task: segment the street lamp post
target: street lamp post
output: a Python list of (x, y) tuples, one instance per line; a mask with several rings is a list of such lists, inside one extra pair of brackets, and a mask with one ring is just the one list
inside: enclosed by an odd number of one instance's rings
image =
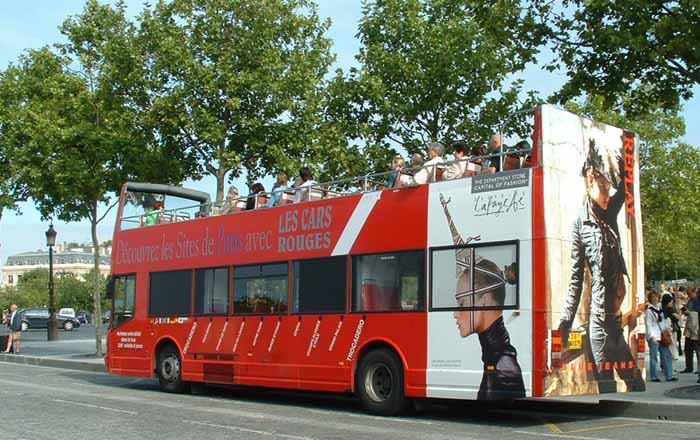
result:
[(49, 314), (50, 312), (48, 323), (47, 337), (48, 341), (54, 341), (58, 339), (57, 325), (56, 320), (55, 293), (54, 287), (53, 266), (53, 246), (55, 245), (57, 233), (54, 229), (52, 222), (49, 228), (46, 232), (46, 243), (49, 250)]

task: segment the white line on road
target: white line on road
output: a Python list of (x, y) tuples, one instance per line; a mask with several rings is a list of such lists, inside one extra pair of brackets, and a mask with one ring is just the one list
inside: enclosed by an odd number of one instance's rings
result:
[(338, 412), (321, 410), (309, 409), (304, 409), (309, 412), (326, 415), (333, 415), (345, 417), (353, 417), (365, 419), (371, 419), (385, 421), (391, 421), (403, 423), (407, 423), (429, 425), (435, 425), (436, 423), (424, 420), (406, 419), (405, 418), (387, 417), (373, 416), (365, 414), (356, 414), (344, 412), (342, 414)]
[(551, 433), (538, 433), (534, 432), (522, 431), (515, 430), (514, 433), (521, 434), (530, 435), (540, 437), (550, 437), (571, 439), (580, 440), (609, 440), (604, 438), (598, 437), (589, 437), (570, 435), (563, 433), (549, 434)]
[(221, 425), (212, 423), (195, 421), (187, 420), (183, 420), (184, 423), (223, 429), (234, 431), (256, 434), (266, 436), (272, 436), (276, 437), (292, 439), (297, 440), (313, 440), (312, 438), (285, 434), (280, 433), (271, 431), (256, 430), (252, 429), (229, 425)]
[(137, 412), (108, 407), (101, 406), (84, 403), (80, 402), (70, 401), (59, 399), (53, 399), (54, 402), (64, 403), (68, 404), (81, 406), (110, 411), (115, 412), (128, 414), (133, 415), (137, 415)]

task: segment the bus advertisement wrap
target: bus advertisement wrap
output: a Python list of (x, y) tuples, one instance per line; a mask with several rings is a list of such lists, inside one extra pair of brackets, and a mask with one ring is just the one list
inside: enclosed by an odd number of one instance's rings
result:
[(550, 107), (542, 108), (542, 164), (544, 171), (544, 191), (547, 279), (549, 352), (544, 394), (550, 396), (645, 390), (643, 353), (638, 353), (638, 340), (643, 336), (642, 321), (644, 297), (643, 251), (639, 196), (637, 143), (633, 134)]
[(427, 397), (466, 398), (485, 400), (531, 396), (532, 341), (531, 286), (531, 170), (515, 170), (502, 173), (473, 177), (470, 186), (457, 181), (431, 184), (429, 201), (430, 291), (430, 306), (428, 320), (428, 352)]

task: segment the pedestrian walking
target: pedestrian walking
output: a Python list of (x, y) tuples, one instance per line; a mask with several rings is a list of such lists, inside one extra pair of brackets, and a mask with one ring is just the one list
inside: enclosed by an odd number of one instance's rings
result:
[(17, 313), (17, 304), (12, 304), (10, 308), (10, 316), (8, 324), (9, 328), (10, 326), (11, 333), (8, 338), (8, 342), (6, 347), (3, 353), (11, 353), (9, 352), (20, 353), (21, 327), (21, 317), (19, 313)]
[(682, 373), (693, 373), (693, 356), (697, 356), (698, 366), (698, 370), (700, 370), (700, 328), (699, 319), (700, 303), (697, 297), (697, 291), (696, 287), (689, 287), (687, 294), (687, 303), (681, 310), (686, 319), (684, 332), (685, 338), (684, 349), (686, 366)]
[(669, 346), (673, 345), (673, 339), (671, 335), (671, 323), (669, 318), (667, 318), (659, 304), (659, 294), (652, 290), (649, 295), (647, 309), (645, 313), (645, 318), (647, 331), (646, 334), (650, 355), (650, 369), (649, 367), (650, 379), (653, 382), (660, 382), (657, 370), (660, 357), (662, 367), (667, 381), (674, 381), (679, 380), (673, 376), (672, 357)]

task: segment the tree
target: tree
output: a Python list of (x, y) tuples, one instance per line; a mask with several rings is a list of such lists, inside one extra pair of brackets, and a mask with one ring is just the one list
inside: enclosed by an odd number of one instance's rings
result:
[(19, 209), (16, 203), (27, 200), (27, 188), (21, 183), (19, 171), (11, 159), (15, 154), (13, 147), (16, 142), (15, 137), (19, 135), (18, 127), (13, 125), (20, 122), (13, 119), (9, 113), (11, 108), (7, 103), (12, 102), (16, 100), (16, 88), (11, 75), (8, 77), (5, 72), (0, 71), (0, 221), (2, 218), (3, 212), (8, 209), (13, 210)]
[(677, 107), (666, 111), (657, 105), (651, 105), (644, 114), (626, 113), (623, 109), (630, 106), (623, 100), (610, 110), (604, 98), (589, 95), (583, 103), (568, 102), (566, 108), (571, 111), (611, 125), (628, 129), (638, 134), (642, 142), (640, 150), (640, 184), (644, 237), (645, 266), (647, 279), (664, 279), (677, 276), (692, 276), (700, 272), (700, 257), (687, 245), (700, 239), (700, 214), (695, 204), (687, 201), (700, 199), (700, 149), (678, 142), (685, 133), (685, 123)]
[[(358, 120), (364, 127), (363, 133), (369, 146), (388, 152), (385, 157), (395, 154), (391, 147), (400, 145), (413, 154), (431, 141), (450, 142), (454, 140), (464, 140), (477, 145), (486, 141), (491, 132), (509, 120), (518, 109), (535, 107), (533, 95), (525, 103), (519, 100), (522, 81), (513, 79), (512, 74), (522, 71), (537, 53), (537, 40), (521, 40), (510, 29), (516, 23), (525, 29), (534, 23), (530, 13), (509, 2), (499, 2), (487, 5), (479, 1), (403, 0), (365, 1), (358, 35), (362, 45), (357, 58), (361, 67), (351, 70), (346, 78), (359, 100), (355, 105)], [(525, 135), (524, 118), (516, 115), (505, 130)]]
[(307, 0), (175, 0), (168, 2), (160, 0), (154, 8), (146, 8), (141, 18), (140, 39), (148, 54), (149, 76), (152, 80), (153, 94), (158, 97), (153, 106), (154, 119), (160, 121), (159, 133), (163, 141), (183, 146), (198, 160), (200, 174), (212, 174), (217, 180), (216, 202), (223, 200), (225, 176), (239, 177), (245, 169), (249, 184), (265, 173), (291, 169), (301, 163), (308, 152), (308, 139), (314, 135), (324, 76), (333, 59), (330, 50), (331, 42), (324, 35), (329, 26), (329, 21), (320, 21), (314, 4)]
[(60, 29), (69, 42), (54, 49), (31, 50), (20, 58), (18, 65), (9, 67), (5, 74), (15, 85), (15, 100), (8, 103), (10, 119), (19, 132), (14, 138), (12, 161), (21, 171), (22, 180), (44, 218), (55, 216), (65, 221), (90, 220), (94, 257), (93, 299), (96, 318), (96, 346), (98, 355), (102, 355), (101, 332), (101, 307), (97, 226), (107, 213), (97, 213), (100, 206), (110, 207), (114, 193), (119, 191), (123, 183), (130, 180), (143, 180), (166, 183), (180, 180), (184, 175), (183, 162), (177, 151), (164, 149), (143, 121), (145, 64), (137, 49), (135, 28), (125, 17), (125, 6), (120, 2), (114, 7), (101, 5), (95, 0), (89, 0), (81, 14), (66, 20)]
[(547, 34), (557, 57), (549, 69), (565, 69), (569, 80), (555, 98), (561, 103), (585, 93), (604, 97), (606, 106), (618, 105), (624, 95), (627, 109), (632, 113), (644, 113), (650, 102), (671, 109), (692, 96), (694, 87), (700, 86), (700, 50), (697, 43), (700, 39), (700, 3), (694, 0), (671, 1), (667, 0), (568, 0), (558, 3), (547, 0), (531, 0), (527, 2), (532, 10), (539, 11), (541, 27)]

